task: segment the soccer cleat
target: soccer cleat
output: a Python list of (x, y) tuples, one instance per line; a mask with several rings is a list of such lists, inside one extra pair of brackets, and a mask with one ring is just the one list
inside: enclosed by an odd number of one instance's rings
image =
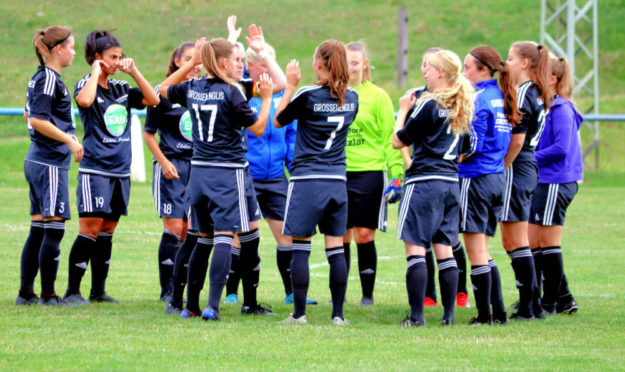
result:
[(181, 315), (183, 311), (183, 309), (175, 306), (170, 303), (168, 303), (165, 310), (165, 314), (172, 314)]
[(521, 301), (517, 300), (509, 307), (508, 311), (511, 312), (517, 312), (519, 308), (520, 302)]
[(171, 302), (172, 298), (172, 291), (170, 290), (168, 290), (160, 296), (160, 301), (167, 303)]
[(15, 305), (20, 306), (25, 306), (34, 304), (38, 304), (39, 298), (36, 294), (32, 293), (26, 294), (20, 292), (17, 297), (15, 303)]
[(265, 315), (276, 316), (279, 315), (275, 313), (270, 310), (271, 308), (269, 305), (265, 304), (257, 304), (254, 306), (242, 306), (241, 310), (241, 314), (252, 315)]
[(510, 317), (511, 320), (524, 321), (531, 321), (535, 320), (535, 317), (532, 315), (522, 314), (519, 312), (513, 313)]
[(407, 316), (400, 324), (401, 327), (422, 327), (426, 325), (425, 319), (420, 319), (422, 320), (415, 321), (410, 318), (410, 316)]
[(372, 306), (374, 303), (374, 301), (372, 297), (365, 297), (363, 296), (358, 306), (365, 307)]
[(219, 310), (213, 308), (212, 306), (208, 305), (204, 310), (202, 313), (202, 318), (207, 321), (210, 320), (218, 321), (222, 318), (220, 318)]
[(475, 317), (471, 319), (468, 324), (472, 326), (479, 325), (484, 325), (482, 324), (491, 325), (494, 323), (493, 319), (484, 320), (477, 318), (479, 317)]
[(333, 318), (331, 322), (335, 325), (349, 325), (350, 323), (347, 319), (337, 316)]
[(282, 321), (282, 323), (287, 324), (307, 324), (307, 319), (305, 315), (300, 316), (299, 318), (295, 318), (293, 317), (293, 313), (291, 313), (286, 319)]
[(78, 309), (79, 307), (73, 304), (68, 303), (63, 300), (55, 294), (54, 294), (50, 296), (44, 295), (42, 294), (41, 298), (39, 300), (39, 305), (48, 306), (60, 306)]
[(306, 300), (306, 304), (309, 305), (317, 305), (318, 303), (318, 301), (314, 299), (308, 298)]
[(193, 312), (188, 309), (185, 308), (181, 313), (181, 318), (185, 319), (189, 318), (193, 318), (198, 317), (197, 313)]
[(77, 305), (91, 305), (91, 303), (83, 298), (80, 293), (74, 293), (76, 294), (67, 295), (67, 293), (63, 300), (65, 301), (65, 302)]
[(578, 311), (579, 307), (579, 306), (575, 299), (571, 297), (571, 300), (563, 303), (559, 302), (556, 305), (556, 310), (557, 314), (572, 314)]
[(455, 325), (456, 323), (455, 318), (451, 318), (447, 319), (442, 319), (441, 324), (443, 326), (448, 326)]
[(433, 299), (429, 297), (425, 297), (424, 302), (424, 307), (434, 307), (438, 305), (436, 301)]
[[(285, 296), (284, 301), (285, 304), (293, 304), (294, 302), (294, 294), (292, 293)], [(318, 301), (314, 299), (308, 298), (306, 300), (306, 304), (309, 305), (317, 305), (318, 303)]]
[(460, 292), (456, 294), (456, 306), (460, 308), (470, 308), (470, 305), (468, 293)]
[(231, 293), (233, 294), (228, 294), (225, 298), (224, 303), (227, 304), (234, 304), (238, 303), (238, 295), (235, 293)]
[(500, 324), (502, 325), (509, 324), (509, 319), (506, 312), (504, 312), (500, 314), (493, 314), (491, 317), (493, 324)]
[(112, 297), (108, 295), (105, 292), (101, 294), (90, 294), (89, 299), (89, 301), (93, 302), (106, 303), (119, 303), (119, 301)]

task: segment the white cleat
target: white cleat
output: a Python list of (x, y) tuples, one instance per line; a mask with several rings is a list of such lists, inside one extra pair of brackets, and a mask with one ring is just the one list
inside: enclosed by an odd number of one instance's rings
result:
[(292, 312), (289, 316), (289, 317), (282, 321), (282, 323), (287, 324), (307, 324), (307, 319), (305, 315), (302, 316), (298, 318), (294, 318), (293, 315), (293, 313)]
[(337, 325), (341, 325), (341, 326), (345, 325), (349, 325), (350, 323), (347, 319), (336, 316), (332, 320), (332, 324)]

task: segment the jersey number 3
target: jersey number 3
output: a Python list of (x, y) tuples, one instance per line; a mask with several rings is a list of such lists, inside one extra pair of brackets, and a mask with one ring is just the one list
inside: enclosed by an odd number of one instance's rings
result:
[(207, 142), (213, 142), (213, 136), (214, 126), (218, 108), (217, 105), (204, 105), (192, 104), (193, 109), (198, 123), (198, 129), (199, 137), (200, 141), (204, 141), (203, 127), (203, 123), (201, 118), (200, 111), (209, 111), (210, 113), (209, 125), (206, 138)]

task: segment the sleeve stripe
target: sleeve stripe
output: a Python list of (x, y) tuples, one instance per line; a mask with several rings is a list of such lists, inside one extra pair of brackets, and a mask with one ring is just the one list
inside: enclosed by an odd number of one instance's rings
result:
[(427, 102), (434, 100), (431, 97), (420, 102), (415, 109), (410, 117), (413, 118), (415, 118), (423, 108)]
[(519, 109), (522, 107), (522, 103), (524, 102), (526, 93), (529, 87), (531, 86), (532, 82), (530, 81), (525, 84), (526, 85), (521, 85), (519, 88), (517, 93), (518, 97), (517, 105)]
[(301, 88), (300, 88), (292, 98), (292, 101), (296, 99), (297, 97), (306, 92), (321, 88), (321, 86), (305, 86)]
[(44, 94), (51, 96), (55, 95), (54, 94), (54, 89), (56, 81), (56, 77), (53, 72), (48, 69), (46, 69), (46, 78), (44, 86)]

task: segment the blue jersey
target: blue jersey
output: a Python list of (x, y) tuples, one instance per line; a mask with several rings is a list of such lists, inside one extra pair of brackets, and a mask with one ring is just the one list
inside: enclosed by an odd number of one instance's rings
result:
[[(158, 131), (159, 135), (159, 146), (164, 155), (169, 159), (174, 158), (185, 160), (191, 160), (193, 151), (192, 134), (192, 122), (190, 113), (188, 109), (177, 103), (173, 104), (167, 99), (160, 97), (160, 103), (156, 106), (148, 107), (144, 131), (154, 134)], [(158, 85), (156, 89), (158, 93)]]
[[(143, 96), (139, 88), (130, 88), (128, 82), (108, 79), (108, 88), (104, 88), (98, 84), (95, 98), (91, 106), (87, 108), (79, 106), (79, 113), (84, 126), (84, 137), (83, 141), (84, 155), (79, 167), (79, 172), (103, 175), (110, 177), (130, 177), (130, 167), (132, 159), (131, 148), (131, 132), (130, 128), (131, 108), (143, 109)], [(91, 75), (88, 75), (76, 83), (74, 97), (76, 97), (85, 86)]]
[[(274, 119), (276, 110), (279, 105), (284, 94), (284, 90), (273, 95), (268, 122), (262, 137), (257, 137), (248, 133), (248, 150), (246, 157), (250, 165), (250, 171), (254, 179), (270, 179), (279, 177), (284, 175), (285, 167), (290, 170), (293, 155), (297, 126), (297, 122), (282, 128), (277, 128), (272, 124)], [(262, 102), (261, 98), (252, 98), (249, 103), (254, 113), (258, 114), (261, 108)]]
[(522, 148), (515, 161), (526, 161), (535, 162), (534, 151), (539, 142), (545, 124), (546, 112), (540, 90), (532, 81), (527, 81), (519, 86), (517, 91), (518, 107), (522, 115), (522, 120), (512, 130), (512, 134), (525, 133), (526, 137)]
[(403, 129), (397, 132), (397, 136), (402, 143), (408, 146), (414, 144), (411, 167), (406, 170), (405, 179), (406, 184), (413, 182), (436, 179), (454, 181), (458, 181), (457, 161), (460, 145), (460, 135), (452, 133), (447, 117), (449, 110), (441, 108), (432, 97), (421, 100), (409, 113)]
[(505, 116), (503, 95), (497, 84), (497, 79), (491, 79), (475, 84), (476, 92), (474, 100), (474, 117), (469, 129), (470, 146), (466, 153), (467, 159), (459, 165), (459, 176), (466, 178), (471, 178), (487, 174), (505, 173), (503, 157), (507, 154), (510, 142), (512, 127)]
[[(33, 118), (49, 121), (60, 130), (73, 137), (75, 133), (75, 126), (73, 118), (71, 98), (65, 85), (57, 72), (47, 66), (39, 66), (28, 85), (26, 111), (29, 119)], [(69, 170), (71, 151), (67, 145), (43, 135), (32, 128), (29, 120), (28, 126), (31, 142), (25, 159), (30, 161), (58, 167)]]
[(294, 96), (292, 100), (278, 116), (278, 122), (282, 125), (287, 125), (298, 119), (298, 127), (291, 170), (291, 180), (306, 179), (333, 179), (346, 180), (346, 161), (345, 148), (348, 128), (353, 121), (358, 111), (358, 95), (355, 91), (350, 89), (346, 91), (344, 104), (338, 107), (338, 99), (331, 96), (329, 88), (324, 86), (308, 86), (300, 89)]
[(239, 85), (227, 83), (217, 78), (196, 78), (177, 85), (171, 85), (168, 89), (167, 94), (170, 101), (186, 107), (190, 110), (193, 128), (193, 143), (194, 147), (192, 161), (192, 165), (238, 168), (242, 168), (246, 165), (243, 129), (253, 125), (257, 119), (247, 103), (247, 99)]

